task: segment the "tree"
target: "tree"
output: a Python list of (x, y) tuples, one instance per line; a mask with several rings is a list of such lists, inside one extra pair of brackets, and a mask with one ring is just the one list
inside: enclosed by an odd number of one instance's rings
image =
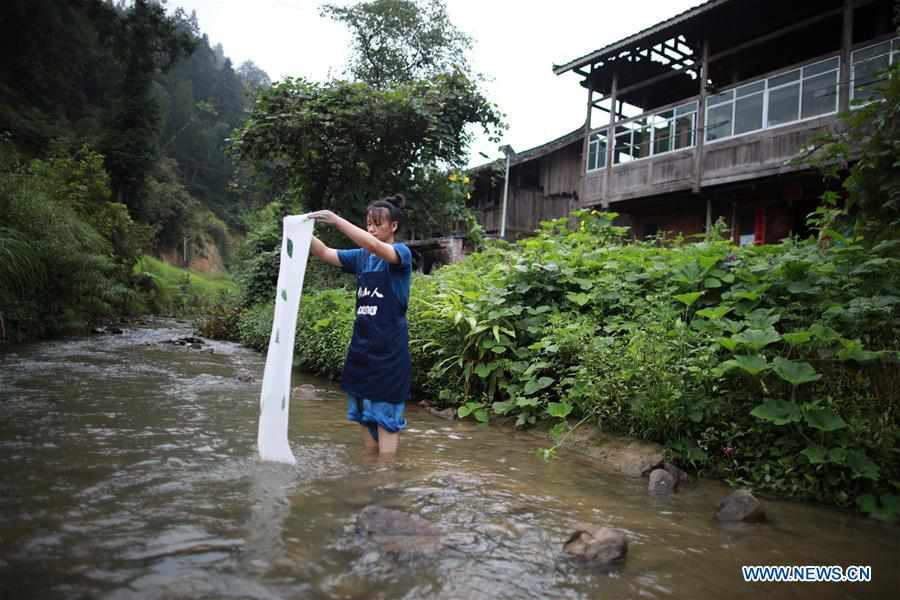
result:
[(395, 191), (407, 192), (409, 223), (421, 233), (450, 231), (458, 220), (465, 219), (464, 194), (451, 195), (446, 170), (462, 165), (470, 138), (467, 128), (476, 124), (495, 137), (502, 124), (497, 108), (483, 97), (475, 84), (459, 72), (401, 84), (389, 91), (378, 90), (364, 83), (334, 81), (323, 84), (291, 79), (278, 83), (261, 94), (248, 121), (235, 135), (232, 149), (241, 161), (268, 165), (290, 181), (289, 189), (308, 210), (331, 208), (350, 218), (360, 218), (368, 201)]
[[(900, 64), (895, 64), (883, 74), (878, 85), (881, 98), (843, 115), (846, 126), (841, 132), (827, 135), (812, 157), (811, 162), (823, 170), (826, 179), (840, 182), (843, 193), (828, 191), (824, 196), (825, 203), (818, 211), (825, 235), (835, 235), (836, 224), (849, 216), (853, 218), (855, 230), (873, 244), (885, 240), (897, 240), (900, 235), (900, 132)], [(847, 199), (841, 207), (837, 201), (843, 195)]]
[(248, 60), (242, 63), (239, 67), (236, 72), (244, 87), (247, 98), (252, 102), (258, 92), (263, 89), (270, 87), (272, 82), (268, 74), (253, 62)]
[(321, 14), (346, 25), (353, 36), (353, 54), (349, 67), (349, 75), (382, 90), (394, 84), (433, 77), (438, 74), (458, 71), (468, 73), (468, 63), (465, 54), (472, 47), (470, 38), (454, 26), (448, 18), (444, 0), (373, 0), (346, 7), (330, 4), (322, 5)]
[(143, 201), (145, 178), (155, 164), (158, 155), (157, 138), (161, 119), (159, 107), (149, 94), (155, 71), (172, 66), (179, 56), (191, 52), (194, 46), (191, 36), (178, 31), (176, 20), (166, 16), (162, 6), (143, 0), (135, 0), (134, 5), (124, 17), (123, 27), (119, 31), (119, 43), (125, 52), (125, 73), (118, 107), (104, 145), (113, 190), (120, 202), (127, 204), (132, 213), (139, 218), (143, 217)]

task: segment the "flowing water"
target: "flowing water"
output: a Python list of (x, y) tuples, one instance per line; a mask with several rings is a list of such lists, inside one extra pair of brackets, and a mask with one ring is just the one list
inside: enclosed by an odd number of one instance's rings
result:
[[(768, 502), (769, 524), (722, 526), (712, 516), (727, 487), (703, 481), (665, 501), (646, 494), (646, 480), (628, 478), (566, 452), (547, 464), (534, 451), (544, 442), (536, 436), (444, 420), (411, 406), (397, 461), (384, 464), (364, 455), (359, 426), (344, 422), (344, 397), (333, 383), (295, 372), (290, 433), (296, 468), (258, 462), (255, 445), (263, 356), (231, 344), (210, 342), (200, 350), (158, 343), (191, 333), (186, 324), (159, 322), (117, 335), (36, 344), (0, 354), (0, 598), (349, 598), (731, 598), (895, 598), (900, 585), (900, 529), (842, 512), (796, 503)], [(356, 515), (370, 503), (423, 516), (441, 532), (440, 548), (427, 552), (391, 553), (356, 534)], [(871, 583), (750, 584), (742, 582), (740, 565), (871, 565)], [(624, 529), (631, 543), (623, 565), (607, 571), (564, 556), (560, 548), (581, 522)]]

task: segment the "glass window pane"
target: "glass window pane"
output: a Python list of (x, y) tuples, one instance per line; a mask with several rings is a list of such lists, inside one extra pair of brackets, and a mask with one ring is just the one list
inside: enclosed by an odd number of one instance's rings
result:
[(879, 77), (880, 73), (888, 67), (888, 56), (884, 55), (872, 59), (857, 63), (853, 65), (853, 100), (869, 100), (878, 97), (878, 85), (880, 82)]
[(839, 57), (834, 57), (834, 58), (812, 65), (803, 68), (803, 76), (808, 77), (824, 73), (828, 71), (839, 69)]
[(633, 138), (632, 156), (636, 158), (644, 158), (650, 156), (650, 127), (644, 127), (634, 131)]
[(765, 80), (762, 80), (737, 88), (736, 93), (738, 98), (762, 91), (765, 89)]
[(874, 46), (853, 52), (853, 61), (854, 63), (869, 59), (880, 55), (890, 53), (890, 42), (883, 42), (885, 43), (878, 44)]
[(653, 126), (654, 140), (653, 154), (659, 154), (672, 150), (672, 121), (667, 120), (658, 122)]
[(768, 79), (768, 87), (771, 88), (786, 84), (790, 82), (797, 81), (800, 79), (800, 70), (796, 70), (785, 74), (773, 77)]
[(769, 127), (797, 120), (799, 116), (799, 84), (797, 84), (769, 91), (768, 114), (768, 121), (767, 125)]
[(712, 106), (726, 102), (732, 100), (734, 93), (732, 89), (731, 91), (726, 92), (712, 96), (707, 99), (707, 106)]
[(721, 105), (709, 108), (707, 112), (706, 125), (706, 140), (711, 141), (732, 136), (732, 103)]
[(802, 105), (801, 117), (805, 118), (830, 113), (837, 110), (837, 71), (822, 74), (803, 80)]
[(625, 133), (617, 135), (615, 139), (614, 154), (614, 164), (624, 163), (633, 160), (631, 140), (631, 132), (629, 131)]
[(763, 112), (764, 96), (762, 93), (737, 99), (735, 104), (734, 127), (734, 131), (735, 135), (761, 129), (763, 126)]
[(686, 148), (694, 145), (694, 130), (695, 114), (691, 113), (677, 118), (675, 122), (674, 131), (675, 131), (674, 140), (674, 149)]
[(676, 107), (675, 111), (675, 115), (678, 116), (691, 113), (696, 112), (697, 108), (697, 101), (693, 102)]

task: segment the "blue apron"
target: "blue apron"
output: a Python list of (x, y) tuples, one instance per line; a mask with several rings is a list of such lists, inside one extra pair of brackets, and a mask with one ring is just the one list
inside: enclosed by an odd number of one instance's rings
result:
[(388, 270), (357, 273), (358, 286), (354, 330), (341, 378), (342, 388), (350, 395), (371, 400), (395, 403), (405, 402), (410, 397), (410, 376), (411, 362), (408, 344), (408, 328), (405, 309), (395, 295)]

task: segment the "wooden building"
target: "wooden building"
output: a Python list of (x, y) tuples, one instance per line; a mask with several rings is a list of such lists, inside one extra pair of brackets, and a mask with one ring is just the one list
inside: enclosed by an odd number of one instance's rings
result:
[[(510, 162), (506, 223), (507, 238), (514, 238), (533, 233), (540, 221), (564, 216), (578, 207), (579, 191), (583, 174), (582, 157), (584, 129), (580, 127), (574, 131), (542, 145), (511, 157)], [(506, 167), (507, 160), (503, 159), (473, 168), (468, 172), (474, 183), (473, 204), (479, 215), (479, 221), (488, 235), (499, 235), (501, 219)]]
[[(556, 217), (575, 207), (595, 207), (619, 212), (638, 238), (666, 230), (688, 234), (704, 232), (720, 217), (729, 225), (736, 243), (772, 243), (792, 233), (804, 233), (805, 216), (814, 209), (823, 190), (820, 176), (797, 160), (820, 134), (839, 126), (838, 114), (874, 97), (879, 72), (900, 59), (900, 41), (894, 21), (894, 0), (817, 0), (813, 2), (778, 2), (774, 0), (710, 0), (679, 15), (554, 68), (556, 74), (576, 73), (586, 93), (586, 117), (580, 130), (517, 156), (511, 162), (507, 230), (532, 229), (539, 220)], [(496, 231), (502, 197), (504, 161), (476, 169), (476, 205), (487, 231)], [(494, 186), (486, 185), (486, 171), (494, 172)]]

